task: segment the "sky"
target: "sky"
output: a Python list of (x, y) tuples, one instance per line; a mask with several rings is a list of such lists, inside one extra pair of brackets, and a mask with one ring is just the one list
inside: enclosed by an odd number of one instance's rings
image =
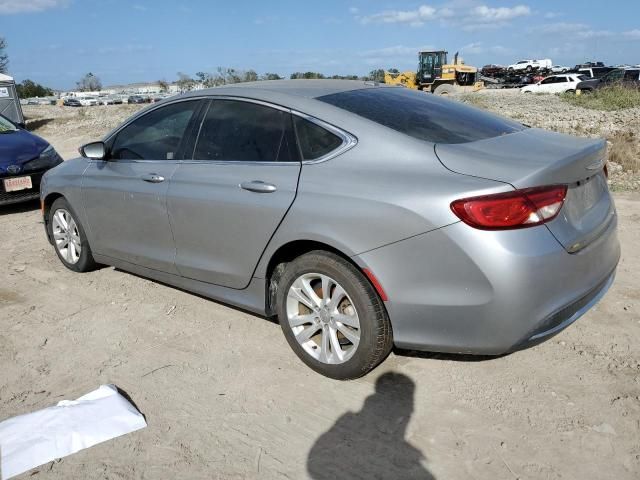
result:
[(56, 89), (70, 89), (87, 71), (96, 74), (105, 85), (176, 79), (179, 71), (193, 76), (197, 71), (214, 72), (218, 66), (288, 75), (296, 71), (317, 71), (327, 74), (365, 74), (376, 68), (416, 70), (417, 52), (422, 49), (445, 49), (452, 55), (458, 50), (466, 63), (480, 67), (489, 63), (508, 64), (525, 58), (551, 58), (554, 64), (574, 65), (589, 60), (601, 60), (608, 64), (640, 64), (640, 0), (587, 1), (583, 0), (542, 0), (538, 1), (456, 0), (437, 2), (393, 0), (316, 0), (224, 1), (208, 0), (0, 0), (0, 35), (8, 42), (9, 72), (18, 82), (27, 78)]

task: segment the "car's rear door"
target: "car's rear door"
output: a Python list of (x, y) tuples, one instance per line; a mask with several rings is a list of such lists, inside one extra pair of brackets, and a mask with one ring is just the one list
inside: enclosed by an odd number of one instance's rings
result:
[(200, 99), (172, 103), (152, 110), (123, 127), (108, 143), (109, 159), (102, 161), (92, 161), (83, 176), (82, 191), (92, 239), (92, 249), (96, 253), (157, 270), (175, 273), (175, 247), (166, 207), (166, 194), (173, 175), (186, 147), (185, 142), (202, 105)]
[(552, 92), (555, 93), (560, 93), (569, 88), (567, 81), (567, 77), (565, 76), (556, 76), (554, 77), (554, 81), (552, 84)]
[(286, 109), (246, 99), (217, 98), (210, 102), (199, 131), (192, 161), (183, 160), (174, 174), (168, 192), (168, 210), (176, 245), (176, 265), (180, 274), (188, 278), (239, 289), (247, 286), (263, 251), (294, 200), (301, 166), (290, 114)]

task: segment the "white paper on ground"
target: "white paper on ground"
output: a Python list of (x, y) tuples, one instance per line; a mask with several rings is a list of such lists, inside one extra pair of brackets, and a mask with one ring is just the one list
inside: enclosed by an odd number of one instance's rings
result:
[(97, 389), (73, 401), (65, 400), (59, 402), (56, 406), (8, 419), (0, 423), (0, 469), (2, 480), (7, 479), (55, 459), (64, 457), (107, 440), (147, 427), (145, 419), (129, 401), (119, 394), (114, 385), (102, 385)]

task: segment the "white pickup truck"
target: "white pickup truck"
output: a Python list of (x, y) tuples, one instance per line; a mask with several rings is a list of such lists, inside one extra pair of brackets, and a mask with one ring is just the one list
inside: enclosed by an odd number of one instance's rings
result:
[(551, 69), (553, 65), (551, 59), (532, 59), (528, 60), (522, 60), (508, 66), (508, 71), (522, 71), (531, 72), (535, 70)]

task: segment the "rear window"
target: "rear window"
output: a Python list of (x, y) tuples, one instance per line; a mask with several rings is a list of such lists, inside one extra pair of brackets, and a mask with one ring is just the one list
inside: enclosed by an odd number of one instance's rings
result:
[(320, 97), (316, 99), (348, 111), (417, 139), (434, 143), (453, 144), (471, 142), (499, 136), (522, 130), (526, 127), (519, 123), (437, 96), (400, 87), (383, 87), (348, 91)]
[(342, 145), (344, 140), (316, 124), (302, 118), (294, 116), (294, 122), (302, 155), (304, 160), (315, 160), (328, 154)]

